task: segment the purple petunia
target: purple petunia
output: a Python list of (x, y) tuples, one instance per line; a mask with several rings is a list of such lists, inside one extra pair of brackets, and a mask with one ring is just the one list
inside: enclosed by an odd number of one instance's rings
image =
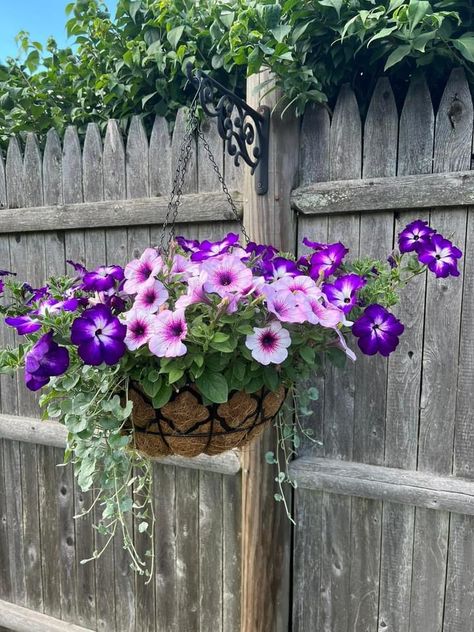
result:
[(416, 221), (409, 223), (399, 235), (398, 237), (400, 253), (414, 252), (418, 252), (429, 243), (432, 234), (433, 236), (436, 231), (429, 226), (427, 221), (417, 220)]
[(340, 308), (346, 314), (350, 312), (356, 303), (357, 299), (357, 291), (363, 287), (366, 283), (364, 279), (358, 275), (354, 274), (349, 274), (336, 279), (333, 284), (324, 284), (323, 291), (330, 302)]
[(49, 332), (41, 337), (33, 346), (26, 356), (25, 361), (25, 379), (26, 385), (30, 390), (34, 391), (38, 390), (47, 384), (52, 376), (62, 375), (69, 368), (69, 354), (66, 348), (59, 346), (53, 339), (53, 332)]
[(139, 258), (134, 260), (127, 264), (124, 272), (125, 278), (124, 291), (129, 294), (135, 294), (155, 281), (155, 276), (163, 269), (163, 262), (161, 257), (155, 248), (147, 248)]
[(191, 261), (204, 261), (212, 257), (228, 252), (231, 247), (238, 244), (239, 236), (233, 233), (229, 233), (223, 240), (212, 242), (206, 240), (200, 243), (198, 247), (191, 256)]
[(260, 265), (261, 270), (266, 280), (276, 280), (288, 276), (296, 276), (301, 274), (295, 262), (289, 259), (282, 257), (275, 257), (274, 259), (266, 261), (262, 261)]
[(185, 355), (187, 351), (187, 347), (182, 343), (187, 334), (187, 325), (184, 316), (184, 309), (179, 309), (174, 312), (166, 310), (157, 315), (154, 327), (155, 334), (150, 338), (149, 347), (150, 351), (156, 356), (161, 357), (172, 358)]
[(420, 262), (428, 266), (429, 270), (433, 272), (438, 277), (459, 276), (459, 271), (457, 267), (457, 260), (462, 257), (462, 252), (449, 241), (439, 234), (434, 234), (428, 242), (418, 252), (418, 257)]
[(112, 313), (109, 307), (100, 304), (85, 310), (82, 315), (73, 322), (71, 329), (71, 342), (78, 346), (78, 353), (85, 364), (96, 366), (104, 362), (109, 365), (116, 364), (127, 350), (124, 341), (127, 329)]
[(254, 327), (253, 331), (254, 333), (246, 337), (245, 345), (251, 352), (252, 357), (258, 362), (263, 365), (276, 364), (280, 364), (285, 361), (288, 356), (288, 348), (291, 344), (291, 340), (289, 332), (281, 326), (281, 322), (274, 321), (262, 328)]
[(82, 289), (89, 291), (97, 291), (99, 292), (111, 289), (117, 281), (123, 280), (124, 276), (124, 271), (122, 267), (118, 266), (100, 266), (93, 271), (85, 273), (82, 282)]
[(157, 312), (160, 306), (164, 304), (167, 301), (169, 294), (164, 284), (157, 280), (152, 284), (148, 285), (139, 291), (135, 299), (134, 305), (134, 309), (139, 310), (145, 310), (151, 313)]
[(252, 271), (238, 258), (230, 254), (226, 254), (221, 257), (209, 259), (202, 264), (202, 269), (207, 276), (204, 285), (204, 291), (211, 293), (216, 293), (223, 298), (230, 293), (238, 292), (242, 293), (247, 290), (252, 286), (253, 278)]
[(128, 312), (126, 320), (127, 332), (125, 339), (125, 344), (129, 350), (134, 350), (148, 343), (151, 337), (155, 332), (156, 315), (148, 311), (134, 310)]
[(326, 246), (322, 249), (315, 252), (311, 257), (309, 262), (310, 266), (309, 275), (313, 278), (318, 278), (322, 275), (325, 277), (331, 276), (341, 264), (345, 256), (349, 251), (340, 241)]
[(398, 319), (385, 308), (378, 304), (372, 304), (366, 308), (363, 314), (353, 325), (352, 332), (358, 339), (358, 344), (363, 353), (367, 355), (373, 355), (379, 353), (384, 356), (387, 356), (397, 348), (399, 341), (399, 336), (404, 332), (404, 326)]

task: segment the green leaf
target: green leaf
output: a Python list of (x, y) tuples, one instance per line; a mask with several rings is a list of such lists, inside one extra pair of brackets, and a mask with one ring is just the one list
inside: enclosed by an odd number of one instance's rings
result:
[(214, 372), (206, 371), (196, 381), (197, 386), (202, 394), (209, 400), (214, 403), (225, 403), (228, 399), (228, 385), (226, 379), (222, 374)]
[(116, 433), (110, 435), (108, 440), (111, 447), (115, 449), (119, 449), (124, 447), (129, 444), (131, 439), (130, 435), (124, 435)]
[(168, 374), (168, 380), (169, 384), (172, 384), (178, 381), (182, 378), (184, 374), (184, 370), (180, 368), (174, 367), (172, 367)]
[(274, 452), (270, 451), (269, 451), (265, 453), (265, 461), (269, 464), (276, 464), (277, 462), (275, 458)]
[(412, 34), (415, 28), (421, 21), (425, 16), (431, 9), (431, 3), (427, 0), (410, 0), (407, 13), (408, 18), (410, 26), (410, 34)]
[(396, 48), (389, 56), (385, 64), (384, 70), (385, 71), (398, 63), (404, 59), (411, 51), (411, 45), (403, 45)]
[(130, 15), (133, 21), (135, 21), (136, 15), (138, 11), (141, 7), (142, 1), (140, 0), (133, 0), (130, 2), (129, 11)]
[(337, 13), (338, 16), (340, 16), (340, 12), (343, 2), (343, 0), (320, 0), (319, 3), (320, 5), (330, 7), (335, 9)]
[(308, 395), (309, 399), (313, 401), (317, 401), (319, 398), (319, 390), (315, 387), (310, 387), (308, 390)]
[(265, 384), (269, 390), (273, 392), (277, 390), (280, 383), (280, 378), (278, 373), (274, 367), (270, 366), (265, 366), (263, 370), (263, 377)]
[(158, 409), (165, 405), (170, 399), (173, 391), (172, 387), (167, 384), (163, 380), (163, 382), (159, 390), (153, 398), (153, 408)]
[(228, 28), (232, 27), (233, 20), (234, 22), (235, 12), (233, 11), (223, 11), (220, 15), (220, 19), (224, 25)]
[(470, 32), (463, 35), (457, 39), (453, 39), (452, 42), (453, 46), (469, 61), (474, 63), (474, 32)]
[(291, 32), (292, 28), (290, 25), (280, 25), (275, 28), (271, 30), (271, 32), (279, 43), (283, 42), (283, 41), (287, 35)]
[(184, 31), (184, 25), (180, 25), (178, 26), (173, 28), (169, 31), (167, 33), (167, 38), (169, 42), (173, 49), (176, 49), (179, 41)]
[(307, 346), (302, 346), (299, 350), (300, 355), (307, 364), (312, 365), (314, 364), (315, 360), (315, 352), (314, 348)]
[(377, 32), (373, 37), (368, 40), (367, 46), (371, 46), (369, 45), (374, 41), (387, 37), (395, 31), (396, 31), (398, 27), (396, 24), (395, 26), (389, 27), (384, 28)]
[(425, 48), (427, 43), (432, 40), (436, 37), (436, 33), (434, 32), (424, 33), (418, 36), (413, 40), (412, 45), (413, 49), (423, 53), (425, 52)]
[(148, 528), (148, 522), (144, 521), (140, 523), (139, 522), (138, 529), (140, 533), (142, 533), (146, 532)]

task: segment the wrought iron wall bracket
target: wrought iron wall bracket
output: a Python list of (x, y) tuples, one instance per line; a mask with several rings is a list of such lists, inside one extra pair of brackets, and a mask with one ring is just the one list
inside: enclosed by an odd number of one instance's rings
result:
[(208, 116), (217, 119), (217, 127), (219, 135), (225, 142), (227, 153), (234, 158), (234, 164), (239, 167), (241, 158), (250, 168), (252, 173), (255, 177), (255, 185), (257, 194), (264, 195), (268, 192), (268, 168), (270, 117), (270, 108), (261, 105), (256, 111), (244, 101), (219, 83), (200, 70), (194, 71), (192, 65), (188, 64), (186, 71), (188, 80), (197, 90), (199, 101), (204, 112)]

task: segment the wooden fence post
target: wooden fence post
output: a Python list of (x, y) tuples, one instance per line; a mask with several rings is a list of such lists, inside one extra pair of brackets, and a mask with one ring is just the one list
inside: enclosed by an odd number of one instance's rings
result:
[[(289, 617), (289, 597), (290, 523), (281, 505), (274, 500), (276, 474), (273, 467), (265, 463), (265, 453), (276, 449), (276, 433), (272, 427), (257, 444), (242, 450), (242, 569), (241, 618), (241, 632), (287, 632)], [(290, 205), (290, 193), (296, 182), (299, 146), (299, 120), (288, 112), (283, 119), (277, 109), (272, 115), (271, 122), (269, 156), (269, 188), (266, 196), (258, 196), (255, 191), (255, 178), (246, 170), (244, 189), (244, 222), (251, 238), (260, 243), (270, 243), (286, 251), (295, 251), (296, 223)], [(248, 79), (247, 85), (247, 102), (255, 108), (260, 104), (274, 107), (279, 96), (277, 89), (260, 99), (258, 85), (268, 77), (265, 72)], [(268, 84), (262, 93), (268, 91)]]

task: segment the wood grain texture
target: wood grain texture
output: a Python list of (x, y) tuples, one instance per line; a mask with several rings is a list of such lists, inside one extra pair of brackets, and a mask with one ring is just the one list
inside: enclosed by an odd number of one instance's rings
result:
[[(295, 632), (308, 632), (320, 628), (321, 612), (321, 578), (322, 556), (321, 536), (322, 530), (322, 494), (298, 488), (295, 492), (295, 509), (297, 525), (294, 530), (293, 559), (293, 592), (292, 615)], [(315, 181), (329, 179), (329, 153), (330, 121), (328, 110), (320, 106), (305, 112), (302, 123), (300, 150), (299, 183), (303, 185)], [(325, 382), (324, 377), (311, 379), (311, 385), (318, 387), (320, 398), (315, 402), (311, 402), (312, 416), (307, 418), (306, 425), (314, 432), (314, 438), (318, 443), (303, 441), (301, 454), (321, 456), (323, 452), (324, 402)], [(298, 256), (308, 254), (311, 250), (302, 244), (302, 238), (306, 236), (313, 241), (327, 242), (328, 228), (328, 216), (310, 217), (300, 215), (298, 219)]]
[(397, 177), (365, 177), (361, 180), (346, 179), (339, 183), (330, 181), (303, 186), (293, 191), (291, 197), (292, 208), (301, 213), (312, 215), (355, 212), (365, 212), (369, 213), (381, 210), (429, 209), (431, 207), (455, 207), (472, 205), (474, 201), (474, 173), (467, 171), (463, 171), (459, 173), (448, 172), (437, 175), (430, 174), (413, 176), (409, 175)]
[[(394, 310), (406, 327), (396, 354), (389, 358), (389, 378), (387, 390), (385, 465), (416, 469), (421, 381), (421, 365), (423, 338), (425, 289), (426, 279), (422, 277), (417, 279), (402, 293), (400, 304)], [(412, 584), (411, 568), (413, 556), (413, 536), (415, 515), (412, 507), (394, 505), (385, 501), (383, 509), (379, 617), (392, 630), (409, 627)], [(410, 174), (431, 173), (434, 132), (434, 115), (430, 95), (425, 81), (421, 75), (411, 81), (400, 118), (399, 133), (398, 173), (400, 177)], [(395, 219), (396, 235), (409, 222), (420, 216), (416, 211), (400, 213)], [(413, 591), (418, 590), (419, 586), (413, 583)]]
[(149, 146), (149, 175), (150, 197), (167, 196), (171, 191), (171, 139), (169, 131), (168, 122), (164, 118), (156, 116), (151, 134)]
[[(377, 631), (382, 506), (381, 502), (365, 499), (353, 498), (352, 503), (351, 526), (351, 541), (352, 557), (350, 581), (350, 604), (349, 627), (355, 632), (373, 632)], [(353, 460), (374, 464), (382, 464), (384, 457), (387, 378), (388, 374), (387, 360), (381, 357), (369, 358), (359, 352), (355, 368), (354, 432)], [(396, 175), (398, 116), (394, 96), (388, 79), (383, 78), (378, 81), (369, 106), (364, 128), (363, 166), (362, 177), (387, 177)], [(383, 260), (392, 247), (393, 216), (387, 212), (360, 215), (359, 251), (367, 256)]]
[(441, 476), (414, 470), (414, 471), (342, 460), (305, 456), (295, 460), (289, 468), (302, 489), (312, 489), (379, 500), (384, 500), (428, 508), (439, 511), (450, 511), (471, 515), (474, 510), (473, 496), (474, 486), (471, 481), (451, 476)]
[[(290, 533), (289, 524), (281, 504), (274, 502), (275, 483), (273, 470), (265, 463), (264, 453), (275, 448), (275, 435), (272, 427), (261, 439), (242, 450), (242, 577), (241, 632), (287, 632), (289, 617), (289, 575)], [(274, 112), (271, 119), (269, 158), (269, 190), (266, 196), (256, 196), (254, 178), (246, 171), (244, 189), (245, 193), (244, 222), (251, 237), (258, 243), (271, 243), (286, 250), (294, 251), (296, 222), (289, 212), (289, 196), (296, 179), (298, 160), (298, 121), (290, 114), (283, 120), (278, 112)], [(256, 75), (248, 80), (247, 91), (250, 104), (258, 107), (259, 103), (274, 106), (279, 95), (274, 91), (261, 101), (256, 86), (265, 76)]]
[[(1, 233), (24, 233), (56, 230), (59, 226), (63, 230), (84, 229), (92, 227), (117, 227), (129, 225), (131, 216), (135, 226), (145, 226), (162, 223), (167, 211), (167, 198), (136, 198), (128, 201), (124, 200), (76, 203), (28, 209), (23, 207), (20, 212), (11, 210), (3, 210), (0, 220)], [(227, 201), (223, 193), (212, 193), (190, 194), (183, 196), (180, 208), (180, 222), (190, 222), (235, 221), (233, 214), (227, 207)], [(236, 191), (233, 195), (240, 213), (242, 208), (242, 198)]]
[(92, 632), (92, 630), (54, 618), (50, 616), (4, 601), (0, 601), (0, 625), (8, 632), (30, 632), (33, 630), (36, 632)]

